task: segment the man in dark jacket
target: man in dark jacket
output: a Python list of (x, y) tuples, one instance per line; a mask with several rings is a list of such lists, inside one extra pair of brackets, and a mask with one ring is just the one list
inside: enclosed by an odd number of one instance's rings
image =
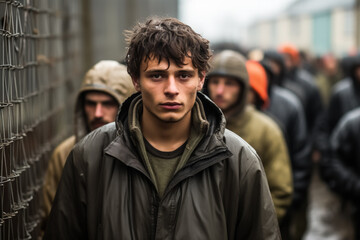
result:
[(282, 61), (282, 55), (274, 51), (265, 51), (265, 58), (261, 63), (267, 73), (268, 79), (268, 84), (269, 105), (262, 110), (273, 118), (282, 128), (288, 147), (293, 169), (294, 181), (294, 191), (293, 204), (298, 207), (306, 198), (311, 176), (310, 145), (307, 142), (307, 131), (305, 117), (302, 105), (297, 97), (289, 90), (282, 87), (279, 83), (283, 81), (284, 76), (280, 69), (277, 73), (268, 59), (276, 60), (280, 66)]
[(323, 104), (319, 88), (315, 83), (314, 78), (310, 73), (301, 67), (300, 54), (297, 48), (290, 44), (284, 44), (279, 47), (278, 51), (284, 55), (286, 72), (285, 73), (285, 78), (283, 82), (283, 86), (293, 92), (299, 99), (303, 106), (304, 112), (305, 113), (308, 136), (309, 136), (308, 140), (311, 142), (314, 132), (314, 128), (323, 109)]
[(302, 105), (294, 93), (282, 86), (285, 79), (285, 68), (284, 57), (276, 51), (269, 50), (264, 53), (265, 58), (262, 60), (262, 64), (267, 72), (269, 81), (268, 93), (270, 100), (268, 106), (264, 111), (270, 116), (278, 122), (284, 132), (285, 137), (287, 141), (289, 151), (292, 165), (294, 188), (293, 202), (280, 228), (281, 230), (283, 239), (297, 239), (293, 236), (300, 235), (295, 233), (302, 232), (306, 229), (306, 224), (303, 220), (306, 211), (304, 202), (306, 202), (312, 171), (312, 163), (310, 159), (310, 145), (307, 139), (307, 131), (305, 117)]
[(348, 57), (348, 75), (334, 86), (332, 90), (328, 106), (321, 118), (318, 125), (318, 135), (316, 139), (316, 143), (315, 148), (321, 152), (321, 154), (325, 154), (328, 150), (329, 144), (328, 139), (339, 120), (342, 117), (348, 112), (360, 106), (360, 55)]
[(325, 155), (322, 162), (323, 168), (323, 175), (330, 188), (337, 193), (344, 201), (348, 200), (352, 202), (355, 207), (354, 221), (355, 239), (360, 240), (360, 232), (359, 228), (360, 224), (360, 209), (359, 205), (360, 199), (360, 125), (360, 106), (344, 115), (340, 120), (333, 132), (330, 139), (330, 154)]
[(127, 55), (128, 71), (138, 92), (126, 100), (122, 105), (115, 124), (109, 124), (94, 131), (78, 143), (70, 154), (67, 160), (51, 213), (45, 239), (280, 239), (276, 216), (264, 171), (260, 160), (255, 152), (246, 142), (225, 128), (224, 117), (218, 107), (200, 92), (203, 85), (211, 54), (208, 41), (195, 32), (188, 26), (173, 18), (165, 19), (150, 19), (145, 23), (138, 24), (128, 34), (129, 49)]

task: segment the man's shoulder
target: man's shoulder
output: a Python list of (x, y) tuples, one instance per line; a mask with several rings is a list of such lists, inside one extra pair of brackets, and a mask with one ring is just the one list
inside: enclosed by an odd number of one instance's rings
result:
[(259, 158), (254, 148), (247, 142), (241, 137), (235, 133), (228, 129), (225, 129), (224, 136), (226, 145), (230, 151), (234, 154), (238, 155), (239, 152), (243, 152), (256, 159)]
[(106, 147), (116, 136), (116, 134), (117, 130), (114, 122), (107, 124), (94, 130), (81, 139), (74, 147), (78, 150), (87, 150), (102, 149)]
[(64, 140), (55, 148), (54, 152), (67, 151), (65, 150), (69, 149), (71, 150), (75, 144), (76, 139), (75, 135), (73, 135)]
[(269, 129), (275, 132), (280, 131), (280, 129), (277, 123), (269, 116), (262, 112), (261, 111), (255, 110), (253, 114), (254, 116), (254, 124), (258, 124), (264, 128)]
[[(229, 164), (231, 165), (230, 169), (234, 170), (233, 172), (237, 174), (242, 178), (246, 178), (246, 177), (250, 171), (253, 175), (256, 172), (264, 172), (261, 160), (258, 154), (254, 148), (243, 139), (239, 136), (230, 130), (226, 129), (224, 133), (225, 141), (229, 151), (234, 155), (230, 159)], [(230, 172), (226, 173), (230, 175)]]
[(350, 131), (357, 134), (360, 132), (360, 124), (359, 126), (360, 118), (360, 107), (357, 108), (352, 110), (346, 113), (340, 120), (338, 124), (337, 129), (341, 129), (341, 131), (345, 131), (343, 130), (347, 129), (347, 131)]
[(56, 162), (61, 162), (62, 167), (65, 163), (67, 157), (73, 148), (75, 144), (76, 139), (75, 135), (73, 135), (64, 140), (55, 148), (49, 161), (49, 163)]
[(289, 105), (299, 107), (297, 106), (301, 106), (301, 105), (300, 101), (295, 94), (288, 89), (282, 87), (276, 86), (275, 85), (274, 90), (275, 96), (281, 100), (285, 105), (286, 103)]
[[(265, 138), (263, 137), (269, 137), (265, 135), (267, 134), (271, 134), (271, 135), (275, 134), (278, 135), (281, 131), (280, 127), (279, 126), (271, 117), (260, 111), (254, 108), (248, 108), (246, 109), (250, 109), (244, 113), (248, 115), (248, 118), (247, 116), (248, 121), (247, 128), (248, 126), (248, 131), (244, 131), (244, 134), (250, 135), (254, 138), (259, 138), (255, 141), (260, 141)], [(248, 136), (244, 137), (246, 140)]]
[(353, 83), (351, 79), (351, 78), (348, 77), (341, 80), (337, 83), (334, 86), (332, 90), (332, 95), (335, 95), (346, 94), (353, 89)]

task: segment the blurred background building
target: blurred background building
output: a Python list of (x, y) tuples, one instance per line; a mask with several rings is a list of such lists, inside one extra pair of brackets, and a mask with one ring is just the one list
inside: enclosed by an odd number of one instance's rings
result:
[(292, 3), (281, 13), (271, 17), (257, 20), (249, 26), (250, 36), (248, 42), (251, 43), (251, 47), (270, 48), (275, 48), (281, 44), (291, 42), (300, 48), (312, 52), (315, 56), (320, 56), (328, 53), (332, 53), (337, 56), (344, 56), (349, 53), (356, 50), (358, 40), (356, 38), (358, 28), (356, 24), (356, 0), (297, 0)]

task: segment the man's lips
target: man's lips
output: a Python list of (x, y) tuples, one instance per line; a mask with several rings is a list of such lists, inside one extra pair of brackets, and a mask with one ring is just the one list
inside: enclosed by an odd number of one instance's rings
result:
[(160, 104), (161, 107), (168, 110), (175, 110), (179, 109), (182, 105), (182, 104), (174, 102), (168, 102)]

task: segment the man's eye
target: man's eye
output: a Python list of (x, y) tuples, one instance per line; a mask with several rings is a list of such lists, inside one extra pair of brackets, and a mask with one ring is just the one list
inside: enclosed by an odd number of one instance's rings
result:
[(192, 77), (190, 74), (184, 73), (185, 74), (180, 74), (180, 79), (188, 79)]
[(218, 85), (219, 83), (219, 81), (212, 79), (210, 80), (209, 80), (208, 84), (214, 85)]
[(114, 101), (109, 101), (111, 102), (104, 102), (103, 105), (105, 107), (109, 107), (107, 108), (113, 107), (117, 107), (118, 104)]
[(155, 74), (151, 75), (151, 78), (154, 79), (158, 79), (162, 78), (162, 75), (160, 74)]
[(96, 103), (91, 101), (85, 101), (85, 105), (91, 107), (97, 106), (96, 105)]
[(233, 87), (231, 86), (235, 86), (238, 84), (235, 82), (226, 82), (225, 85), (228, 86)]

